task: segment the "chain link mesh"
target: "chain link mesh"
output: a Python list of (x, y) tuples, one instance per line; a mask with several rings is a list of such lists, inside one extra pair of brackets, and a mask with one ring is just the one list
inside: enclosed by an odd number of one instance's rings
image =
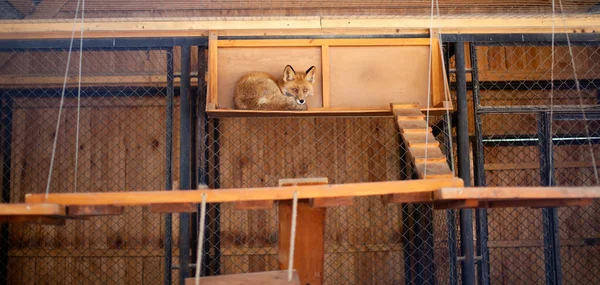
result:
[[(574, 43), (571, 54), (567, 43), (557, 43), (554, 49), (554, 64), (552, 60), (552, 48), (550, 44), (497, 42), (493, 43), (478, 43), (476, 47), (479, 101), (476, 105), (476, 116), (481, 122), (481, 133), (484, 156), (485, 182), (486, 186), (534, 186), (547, 185), (551, 182), (543, 170), (546, 164), (544, 142), (550, 139), (553, 183), (562, 186), (584, 186), (599, 185), (594, 179), (593, 157), (598, 160), (598, 123), (593, 115), (598, 101), (598, 74), (600, 70), (597, 59), (600, 53), (596, 43)], [(553, 220), (551, 210), (524, 208), (488, 209), (488, 244), (490, 259), (490, 283), (529, 284), (544, 284), (548, 276), (557, 271), (564, 284), (591, 284), (597, 282), (599, 275), (592, 265), (596, 262), (594, 241), (598, 238), (597, 226), (594, 220), (598, 208), (595, 202), (592, 206), (559, 208), (556, 229), (552, 228)], [(560, 255), (561, 264), (557, 266), (547, 254), (551, 250), (557, 250)], [(544, 133), (545, 118), (549, 118), (552, 139)], [(557, 230), (560, 248), (556, 249), (549, 242), (556, 234)], [(581, 92), (576, 91), (575, 71), (579, 80)], [(584, 113), (588, 113), (591, 118), (585, 118)], [(590, 132), (585, 132), (585, 124)]]

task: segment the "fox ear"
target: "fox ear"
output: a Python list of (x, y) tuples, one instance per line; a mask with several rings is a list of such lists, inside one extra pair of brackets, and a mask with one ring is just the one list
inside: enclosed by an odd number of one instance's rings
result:
[(311, 83), (314, 83), (315, 79), (315, 70), (316, 70), (314, 66), (311, 66), (306, 72), (306, 74), (305, 79)]
[(283, 75), (283, 81), (285, 82), (292, 81), (294, 80), (296, 75), (294, 70), (291, 65), (287, 65), (284, 70)]

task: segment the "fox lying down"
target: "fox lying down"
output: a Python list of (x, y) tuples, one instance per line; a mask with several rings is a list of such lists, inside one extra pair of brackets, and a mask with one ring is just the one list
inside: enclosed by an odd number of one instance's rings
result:
[(284, 69), (282, 78), (276, 78), (270, 74), (263, 72), (251, 72), (240, 78), (236, 84), (234, 92), (234, 101), (236, 109), (249, 110), (269, 110), (273, 111), (288, 110), (303, 111), (307, 110), (306, 97), (313, 95), (313, 84), (315, 80), (315, 67), (312, 66), (304, 72), (297, 72), (288, 64)]

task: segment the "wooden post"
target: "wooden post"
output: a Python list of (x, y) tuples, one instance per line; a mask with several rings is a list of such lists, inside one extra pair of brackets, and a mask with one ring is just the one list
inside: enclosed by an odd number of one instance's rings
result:
[[(298, 201), (295, 246), (293, 267), (298, 273), (300, 280), (300, 284), (321, 285), (323, 282), (324, 258), (324, 221), (326, 209), (321, 207), (315, 208), (311, 207), (308, 199), (302, 199)], [(289, 254), (291, 233), (292, 200), (279, 201), (279, 265), (281, 270), (288, 269)], [(300, 192), (303, 185), (327, 184), (327, 178), (311, 178), (307, 179), (281, 179), (278, 186), (299, 186)]]

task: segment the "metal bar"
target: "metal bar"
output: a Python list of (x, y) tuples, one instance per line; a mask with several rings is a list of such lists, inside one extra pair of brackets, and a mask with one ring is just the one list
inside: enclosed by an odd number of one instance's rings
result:
[[(481, 257), (478, 263), (478, 284), (485, 285), (490, 284), (489, 271), (489, 252), (487, 243), (488, 239), (488, 228), (487, 209), (476, 209), (476, 231), (477, 247), (476, 254)], [(475, 141), (473, 142), (474, 172), (474, 180), (475, 186), (485, 186), (486, 184), (484, 169), (484, 153), (482, 139), (482, 128), (481, 115), (475, 112), (474, 116), (475, 128)], [(477, 51), (475, 44), (469, 44), (472, 70), (473, 107), (475, 111), (479, 108), (480, 102), (478, 71)]]
[[(458, 170), (459, 176), (463, 179), (465, 186), (470, 186), (470, 170), (468, 121), (467, 93), (466, 86), (466, 75), (465, 68), (466, 64), (464, 46), (464, 42), (457, 42), (455, 46), (456, 77), (457, 91), (457, 146)], [(472, 215), (472, 209), (460, 209), (461, 241), (461, 252), (465, 259), (462, 263), (462, 278), (463, 284), (470, 285), (474, 284), (475, 275)]]
[[(87, 49), (93, 49), (120, 50), (118, 49), (129, 50), (143, 48), (155, 49), (170, 48), (175, 46), (196, 45), (194, 46), (207, 45), (208, 41), (207, 37), (159, 37), (157, 38), (92, 38), (83, 40), (83, 46)], [(31, 49), (49, 50), (58, 49), (69, 49), (71, 39), (64, 39), (26, 39), (4, 40), (0, 40), (0, 50)], [(75, 38), (72, 45), (79, 46), (80, 40)]]
[[(458, 276), (457, 255), (456, 222), (456, 214), (455, 210), (447, 210), (446, 213), (447, 218), (448, 236), (449, 270), (449, 285), (458, 285)], [(451, 147), (452, 133), (452, 128), (448, 129), (448, 125), (452, 126), (452, 114), (444, 114), (444, 116), (446, 123), (441, 126), (447, 136), (443, 141), (447, 163), (451, 168), (455, 167), (451, 164), (452, 162), (453, 150)]]
[[(180, 190), (188, 190), (191, 188), (190, 163), (190, 154), (191, 132), (189, 91), (190, 81), (189, 73), (190, 67), (191, 46), (187, 45), (181, 46), (181, 70), (182, 74), (180, 86), (180, 176)], [(189, 213), (180, 213), (180, 261), (179, 263), (181, 267), (179, 280), (181, 285), (185, 285), (185, 280), (189, 275), (189, 270), (182, 270), (188, 268), (190, 245), (190, 217)]]
[[(506, 46), (511, 44), (516, 45), (521, 45), (524, 43), (542, 43), (550, 45), (552, 41), (552, 33), (536, 34), (531, 34), (513, 33), (511, 34), (442, 34), (441, 37), (442, 41), (447, 42), (483, 42), (489, 45), (493, 44)], [(571, 43), (580, 42), (592, 43), (596, 42), (600, 43), (600, 35), (597, 33), (570, 33), (569, 35)], [(556, 44), (567, 44), (566, 39), (566, 35), (557, 33), (555, 37)]]
[[(545, 263), (546, 285), (562, 285), (559, 236), (558, 235), (558, 214), (556, 208), (542, 208), (544, 235), (544, 249)], [(551, 127), (552, 121), (549, 112), (541, 112), (538, 119), (540, 160), (540, 173), (541, 185), (546, 186), (555, 186), (554, 176), (553, 149), (553, 142), (548, 138), (552, 138)]]
[[(174, 91), (174, 82), (173, 71), (174, 67), (173, 54), (173, 48), (167, 50), (167, 83), (166, 114), (166, 142), (165, 140), (166, 151), (165, 172), (166, 190), (172, 190), (172, 157), (173, 153), (172, 149), (173, 143), (173, 113)], [(164, 263), (164, 285), (171, 285), (172, 283), (172, 215), (170, 212), (165, 215), (165, 235), (164, 246), (165, 250)]]
[[(0, 133), (0, 142), (2, 154), (2, 182), (1, 186), (2, 190), (2, 202), (6, 203), (10, 202), (11, 165), (12, 147), (12, 125), (13, 99), (5, 95), (4, 99), (0, 98)], [(8, 223), (2, 223), (0, 230), (0, 283), (8, 282), (8, 264), (9, 258), (8, 254), (9, 248), (9, 227)]]
[(404, 275), (406, 284), (415, 284), (414, 279), (414, 275), (412, 265), (412, 248), (411, 250), (412, 238), (411, 240), (412, 233), (410, 220), (412, 217), (412, 205), (406, 204), (402, 204), (402, 234), (403, 246), (404, 268)]

